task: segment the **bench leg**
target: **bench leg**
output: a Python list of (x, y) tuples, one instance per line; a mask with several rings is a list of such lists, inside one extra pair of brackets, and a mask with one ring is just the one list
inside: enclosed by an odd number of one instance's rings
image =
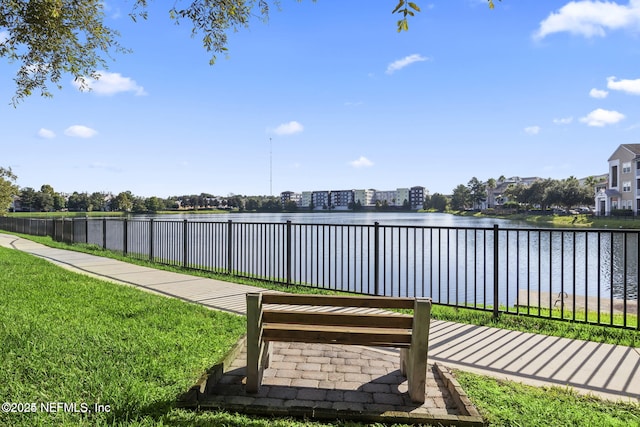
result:
[(247, 393), (257, 393), (261, 383), (262, 375), (260, 361), (262, 349), (260, 321), (261, 307), (261, 294), (257, 293), (247, 293), (247, 336), (246, 343), (247, 347), (246, 386)]
[(407, 348), (401, 348), (400, 351), (400, 370), (401, 374), (405, 377), (407, 377), (407, 366), (408, 362), (409, 352)]
[(416, 403), (424, 403), (425, 399), (426, 378), (428, 343), (428, 337), (430, 322), (431, 301), (427, 299), (417, 299), (414, 308), (414, 316), (412, 332), (412, 342), (407, 357), (407, 370), (408, 390), (411, 400)]

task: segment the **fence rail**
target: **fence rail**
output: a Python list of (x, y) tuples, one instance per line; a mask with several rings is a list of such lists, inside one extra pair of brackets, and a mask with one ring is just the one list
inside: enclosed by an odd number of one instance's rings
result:
[(372, 295), (429, 297), (437, 304), (488, 311), (496, 316), (503, 313), (567, 320), (640, 330), (638, 319), (640, 248), (639, 232), (631, 230), (516, 229), (494, 226), (490, 228), (455, 228), (415, 226), (318, 224), (177, 221), (146, 219), (50, 219), (0, 217), (0, 229), (20, 233), (52, 237), (56, 241), (91, 244), (135, 258), (165, 264), (275, 282)]

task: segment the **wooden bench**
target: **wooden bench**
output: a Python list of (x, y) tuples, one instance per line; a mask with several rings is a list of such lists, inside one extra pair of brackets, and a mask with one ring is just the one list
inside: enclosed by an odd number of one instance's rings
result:
[[(425, 399), (425, 391), (431, 299), (422, 299), (362, 296), (301, 295), (265, 292), (266, 293), (247, 293), (247, 370), (246, 391), (252, 393), (258, 392), (264, 371), (269, 365), (270, 354), (269, 345), (270, 341), (338, 344), (391, 347), (400, 348), (400, 371), (408, 380), (408, 389), (411, 401), (422, 404)], [(383, 309), (413, 309), (413, 315), (387, 311)]]

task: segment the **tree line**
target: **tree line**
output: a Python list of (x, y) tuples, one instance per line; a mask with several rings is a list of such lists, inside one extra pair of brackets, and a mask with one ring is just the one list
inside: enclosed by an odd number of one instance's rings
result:
[(451, 210), (460, 210), (501, 207), (522, 210), (530, 210), (537, 207), (543, 211), (550, 207), (561, 207), (567, 210), (579, 206), (592, 206), (595, 202), (595, 192), (596, 178), (592, 177), (587, 178), (583, 184), (576, 178), (572, 176), (565, 179), (538, 179), (527, 185), (515, 183), (510, 183), (499, 195), (493, 194), (498, 185), (505, 182), (504, 176), (496, 180), (492, 178), (483, 183), (474, 176), (466, 185), (460, 184), (455, 187), (449, 201)]

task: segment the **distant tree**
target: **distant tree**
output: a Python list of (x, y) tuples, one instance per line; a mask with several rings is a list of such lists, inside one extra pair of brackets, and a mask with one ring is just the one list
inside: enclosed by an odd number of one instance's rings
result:
[(411, 210), (411, 206), (408, 200), (405, 199), (403, 202), (402, 207), (403, 210)]
[(21, 207), (23, 211), (39, 211), (39, 207), (37, 205), (37, 194), (35, 190), (31, 187), (26, 187), (20, 190), (19, 198), (20, 196)]
[(435, 210), (439, 212), (445, 212), (448, 208), (449, 201), (445, 196), (439, 193), (435, 193), (430, 197), (428, 207), (426, 208)]
[(594, 196), (587, 187), (581, 186), (577, 178), (573, 177), (573, 176), (561, 181), (555, 181), (550, 191), (550, 197), (552, 198), (552, 202), (567, 209), (584, 204), (594, 204)]
[(292, 200), (289, 200), (285, 202), (284, 207), (284, 211), (289, 212), (295, 212), (298, 210), (298, 206), (296, 202)]
[(360, 200), (356, 200), (358, 201), (352, 202), (351, 201), (350, 206), (349, 208), (354, 211), (360, 211), (364, 210), (364, 208)]
[(153, 196), (148, 198), (144, 201), (145, 205), (147, 211), (152, 212), (157, 212), (162, 210), (165, 209), (165, 204), (163, 200), (157, 197)]
[(486, 200), (487, 196), (486, 185), (475, 177), (474, 177), (468, 182), (467, 186), (469, 190), (471, 201), (474, 208), (479, 208), (482, 201)]
[(11, 168), (6, 168), (0, 167), (0, 213), (4, 212), (8, 210), (15, 196), (19, 194), (19, 190), (15, 183), (17, 178), (12, 172)]
[(260, 207), (260, 203), (257, 199), (253, 198), (250, 198), (246, 201), (245, 208), (248, 211), (257, 211)]
[(472, 201), (472, 197), (471, 192), (468, 187), (460, 183), (453, 191), (451, 201), (451, 208), (455, 210), (462, 210), (467, 209), (471, 205)]
[(93, 192), (89, 197), (89, 206), (88, 211), (105, 211), (107, 202), (106, 200), (107, 194), (102, 192)]
[(60, 211), (66, 208), (67, 202), (65, 198), (59, 193), (55, 192), (53, 196), (53, 207), (55, 211)]
[(493, 192), (493, 190), (497, 187), (497, 183), (495, 179), (493, 178), (489, 178), (486, 183), (487, 197), (489, 203), (493, 203), (492, 205), (488, 205), (489, 208), (493, 208), (495, 203)]
[(426, 210), (429, 209), (430, 202), (431, 200), (431, 196), (427, 194), (424, 199), (422, 208)]
[(117, 195), (112, 201), (112, 210), (116, 211), (127, 212), (132, 211), (133, 207), (133, 197), (131, 191), (125, 191), (127, 192), (122, 192)]
[(51, 212), (54, 208), (54, 202), (53, 193), (40, 191), (36, 193), (34, 199), (34, 209), (41, 212)]
[(90, 203), (88, 194), (86, 192), (82, 193), (74, 192), (69, 198), (67, 203), (69, 211), (73, 211), (80, 212), (84, 211), (85, 212), (89, 211)]
[(278, 200), (274, 198), (270, 198), (264, 201), (263, 201), (259, 210), (263, 212), (281, 212), (283, 208), (282, 205), (279, 200)]
[(144, 213), (147, 211), (147, 207), (145, 202), (145, 198), (141, 197), (134, 197), (132, 211), (135, 213)]

